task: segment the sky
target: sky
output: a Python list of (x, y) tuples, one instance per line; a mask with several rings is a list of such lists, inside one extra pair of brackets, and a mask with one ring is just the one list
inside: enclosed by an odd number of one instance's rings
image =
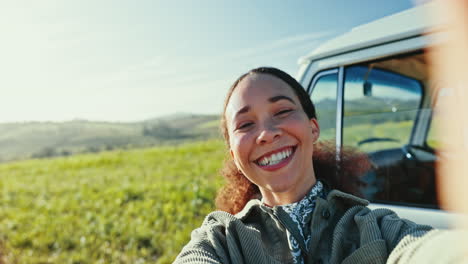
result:
[(5, 1), (0, 1), (0, 123), (32, 121), (62, 121), (78, 119), (127, 122), (144, 120), (178, 113), (217, 114), (221, 112), (225, 93), (237, 77), (255, 67), (262, 66), (278, 67), (295, 76), (298, 70), (298, 58), (308, 53), (326, 40), (350, 30), (356, 26), (412, 7), (414, 3), (410, 0), (377, 1), (373, 0), (324, 0), (304, 1), (257, 0), (219, 1), (215, 0), (195, 1), (173, 1), (143, 0), (139, 1), (109, 0), (97, 1), (93, 0), (69, 1), (62, 0), (24, 1)]

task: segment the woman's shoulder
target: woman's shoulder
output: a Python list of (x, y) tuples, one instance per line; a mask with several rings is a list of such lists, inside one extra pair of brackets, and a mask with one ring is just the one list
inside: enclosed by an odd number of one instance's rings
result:
[[(256, 261), (257, 258), (268, 258), (269, 254), (263, 254), (265, 250), (262, 240), (262, 234), (269, 233), (267, 226), (273, 227), (272, 223), (269, 225), (262, 222), (267, 213), (262, 210), (260, 201), (249, 201), (242, 211), (234, 215), (223, 211), (215, 211), (207, 215), (205, 219), (200, 227), (192, 231), (190, 242), (184, 247), (176, 262), (179, 263), (189, 263), (195, 257), (201, 256), (207, 260), (216, 260), (208, 263), (236, 263), (251, 259), (250, 263), (271, 263), (271, 261)], [(287, 254), (280, 257), (284, 259)], [(283, 245), (281, 248), (288, 248)], [(259, 213), (264, 215), (259, 217)]]
[(236, 221), (235, 216), (223, 211), (214, 211), (206, 216), (201, 226), (192, 231), (190, 241), (184, 247), (177, 257), (174, 263), (230, 263), (226, 240), (226, 228)]
[(206, 216), (201, 226), (210, 229), (216, 226), (225, 226), (230, 225), (234, 223), (241, 223), (252, 214), (258, 214), (259, 209), (262, 205), (258, 199), (253, 199), (248, 202), (240, 212), (233, 214), (223, 211), (218, 210), (210, 213)]
[(254, 199), (249, 201), (241, 211), (236, 214), (232, 214), (224, 211), (214, 211), (208, 214), (205, 218), (201, 226), (192, 232), (192, 238), (199, 236), (206, 236), (206, 233), (210, 233), (212, 236), (214, 232), (217, 235), (226, 235), (226, 229), (241, 229), (250, 223), (248, 219), (257, 218), (258, 214), (262, 212), (261, 205), (262, 207), (260, 200)]

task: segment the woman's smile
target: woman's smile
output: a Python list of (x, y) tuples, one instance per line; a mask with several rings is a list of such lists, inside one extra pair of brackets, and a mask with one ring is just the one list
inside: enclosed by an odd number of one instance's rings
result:
[(267, 153), (254, 161), (261, 168), (268, 171), (274, 171), (282, 168), (289, 164), (289, 163), (292, 159), (296, 148), (296, 146), (287, 146)]

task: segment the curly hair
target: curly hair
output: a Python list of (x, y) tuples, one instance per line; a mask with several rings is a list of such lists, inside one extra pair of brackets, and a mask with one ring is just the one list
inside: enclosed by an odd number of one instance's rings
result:
[[(312, 160), (316, 177), (325, 183), (329, 188), (336, 189), (362, 197), (360, 190), (364, 183), (360, 180), (360, 176), (367, 171), (371, 166), (366, 154), (360, 152), (351, 148), (343, 148), (337, 153), (334, 142), (330, 141), (322, 141), (314, 144), (314, 152)], [(229, 156), (226, 160), (221, 173), (225, 180), (225, 184), (220, 190), (216, 198), (216, 205), (218, 209), (234, 214), (242, 210), (246, 203), (250, 200), (261, 196), (258, 186), (249, 181), (242, 172), (239, 171), (235, 164), (233, 159)], [(309, 119), (317, 118), (315, 108), (308, 94), (298, 82), (288, 74), (276, 68), (266, 67), (260, 67), (249, 71), (238, 78), (229, 89), (224, 104), (223, 113), (220, 126), (221, 132), (228, 147), (229, 147), (229, 135), (225, 115), (226, 109), (233, 92), (240, 82), (249, 75), (258, 74), (270, 74), (280, 79), (285, 82), (291, 87), (298, 98), (304, 111), (307, 115)]]

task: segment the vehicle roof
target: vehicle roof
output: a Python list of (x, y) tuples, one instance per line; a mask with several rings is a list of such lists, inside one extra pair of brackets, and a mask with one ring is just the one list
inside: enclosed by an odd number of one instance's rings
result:
[(431, 10), (435, 8), (433, 3), (417, 6), (401, 12), (355, 27), (352, 30), (330, 40), (319, 46), (309, 54), (299, 59), (299, 63), (303, 63), (309, 61), (364, 48), (367, 47), (420, 35), (425, 32), (428, 28), (440, 25), (440, 22), (433, 16), (429, 18)]

